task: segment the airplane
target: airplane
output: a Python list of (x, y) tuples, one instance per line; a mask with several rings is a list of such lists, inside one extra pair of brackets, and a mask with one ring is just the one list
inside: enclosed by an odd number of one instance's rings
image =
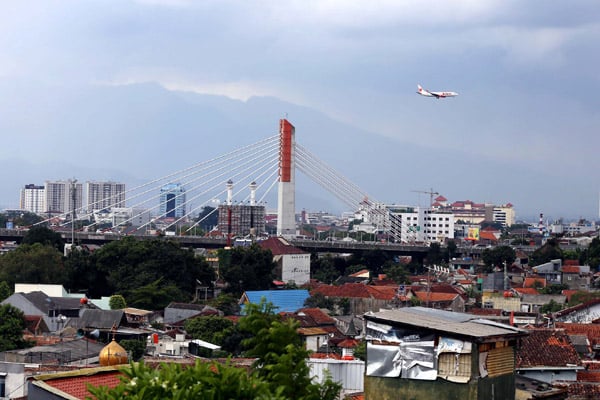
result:
[(424, 89), (418, 84), (418, 86), (417, 84), (418, 89), (417, 93), (423, 96), (428, 97), (434, 97), (438, 99), (442, 98), (459, 96), (458, 95), (458, 93), (454, 92), (434, 92)]

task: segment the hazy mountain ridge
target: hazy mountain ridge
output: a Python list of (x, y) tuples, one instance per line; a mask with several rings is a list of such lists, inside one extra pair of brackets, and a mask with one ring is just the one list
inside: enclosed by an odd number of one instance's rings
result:
[[(141, 84), (121, 86), (92, 86), (67, 88), (39, 87), (2, 82), (0, 86), (0, 128), (6, 144), (0, 152), (0, 168), (5, 171), (0, 202), (3, 207), (17, 207), (20, 187), (28, 183), (42, 184), (45, 179), (114, 180), (133, 185), (162, 176), (277, 134), (279, 119), (286, 116), (296, 128), (296, 141), (378, 200), (396, 204), (427, 205), (429, 197), (413, 191), (434, 189), (452, 201), (469, 199), (477, 202), (514, 203), (519, 217), (532, 217), (541, 211), (554, 216), (577, 217), (578, 213), (555, 195), (572, 187), (575, 192), (580, 177), (573, 177), (573, 181), (557, 183), (550, 173), (539, 173), (519, 164), (503, 165), (487, 159), (485, 155), (474, 156), (395, 141), (372, 132), (366, 132), (336, 121), (317, 111), (269, 97), (256, 97), (244, 102), (224, 97), (166, 90), (156, 84)], [(319, 187), (298, 176), (297, 209), (340, 211), (347, 208)], [(418, 133), (415, 127), (401, 127), (404, 131)], [(533, 206), (532, 198), (539, 196), (539, 206)]]

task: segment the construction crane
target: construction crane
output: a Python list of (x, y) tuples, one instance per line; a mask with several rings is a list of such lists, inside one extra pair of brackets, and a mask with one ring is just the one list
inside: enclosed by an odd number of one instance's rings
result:
[(411, 191), (413, 192), (427, 194), (429, 194), (430, 198), (430, 208), (432, 207), (433, 203), (433, 199), (435, 195), (439, 195), (440, 193), (433, 191), (433, 189), (428, 190), (430, 191), (414, 190)]

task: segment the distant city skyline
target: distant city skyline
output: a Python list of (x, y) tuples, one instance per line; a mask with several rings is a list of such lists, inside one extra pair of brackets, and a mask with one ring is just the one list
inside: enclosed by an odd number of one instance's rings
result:
[[(276, 134), (279, 119), (286, 116), (296, 128), (297, 140), (380, 202), (410, 204), (419, 202), (413, 190), (434, 189), (449, 198), (516, 205), (517, 219), (536, 217), (541, 211), (550, 218), (599, 218), (599, 160), (600, 136), (593, 134), (600, 124), (599, 74), (600, 8), (594, 0), (562, 2), (533, 1), (390, 1), (365, 4), (361, 1), (309, 0), (302, 2), (196, 2), (188, 0), (150, 0), (91, 2), (65, 1), (59, 2), (3, 2), (0, 6), (0, 131), (5, 139), (0, 147), (0, 166), (3, 176), (0, 205), (13, 208), (19, 205), (18, 191), (25, 184), (70, 177), (112, 180), (137, 185)], [(299, 184), (297, 207), (343, 210), (342, 204), (312, 187)], [(425, 89), (457, 91), (459, 96), (441, 101), (416, 94), (419, 82)]]

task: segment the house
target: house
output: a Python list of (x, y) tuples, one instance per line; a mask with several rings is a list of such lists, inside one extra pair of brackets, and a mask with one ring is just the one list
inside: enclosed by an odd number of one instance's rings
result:
[(365, 314), (366, 326), (367, 354), (364, 399), (386, 399), (407, 398), (430, 399), (515, 399), (515, 374), (514, 365), (515, 349), (518, 339), (527, 335), (527, 331), (507, 325), (485, 320), (473, 315), (419, 307), (408, 307)]
[(543, 264), (536, 266), (532, 268), (532, 272), (536, 274), (541, 277), (545, 278), (548, 284), (561, 284), (561, 279), (562, 271), (561, 273), (562, 263), (561, 259), (556, 259)]
[(164, 309), (163, 323), (168, 326), (183, 326), (184, 322), (188, 319), (200, 316), (218, 315), (222, 315), (223, 313), (212, 307), (200, 304), (172, 302)]
[(556, 328), (564, 329), (565, 331), (570, 337), (575, 336), (584, 336), (587, 340), (586, 344), (589, 348), (587, 354), (584, 353), (585, 349), (578, 350), (579, 353), (594, 357), (593, 356), (600, 353), (600, 324), (578, 323), (570, 323), (556, 322)]
[(51, 297), (40, 291), (35, 291), (28, 293), (14, 293), (2, 302), (0, 304), (9, 304), (21, 310), (25, 315), (32, 316), (41, 316), (50, 332), (56, 332), (77, 321), (85, 309), (92, 309), (97, 308), (92, 303), (84, 302), (84, 298), (60, 297)]
[(566, 296), (562, 295), (542, 294), (537, 293), (535, 294), (530, 294), (524, 293), (521, 297), (521, 304), (520, 311), (524, 312), (537, 313), (541, 312), (542, 306), (546, 305), (552, 302), (562, 305), (566, 305)]
[(258, 243), (260, 247), (266, 250), (270, 250), (273, 255), (273, 260), (276, 264), (275, 273), (276, 279), (280, 280), (286, 283), (292, 283), (299, 286), (310, 282), (310, 253), (304, 251), (298, 248), (293, 246), (283, 238), (279, 237), (271, 237)]
[[(572, 290), (588, 290), (589, 288), (591, 279), (590, 268), (589, 266), (570, 265), (563, 265), (561, 269), (562, 274), (561, 279), (562, 284), (566, 285)], [(566, 260), (566, 262), (570, 260)]]
[(516, 362), (516, 368), (519, 375), (523, 376), (543, 382), (551, 384), (557, 381), (575, 382), (577, 379), (577, 372), (584, 369), (578, 354), (565, 331), (558, 329), (535, 328), (529, 331), (529, 335), (521, 339), (521, 343), (517, 351)]
[(239, 301), (239, 305), (244, 305), (249, 303), (254, 304), (259, 304), (263, 298), (269, 303), (273, 304), (276, 312), (295, 312), (304, 307), (304, 303), (310, 297), (308, 290), (300, 289), (295, 290), (275, 290), (253, 291), (247, 291), (243, 293)]
[(392, 305), (397, 304), (399, 300), (398, 291), (399, 287), (365, 285), (360, 283), (345, 283), (347, 284), (337, 286), (333, 285), (319, 284), (315, 285), (311, 291), (311, 295), (320, 294), (326, 298), (338, 302), (347, 299), (349, 307), (348, 312), (343, 314), (355, 315), (359, 315), (369, 311), (377, 311), (382, 308), (388, 308)]
[(415, 297), (420, 301), (420, 305), (426, 307), (451, 311), (461, 312), (465, 312), (465, 301), (458, 293), (446, 293), (422, 291), (414, 292)]
[(64, 399), (68, 399), (72, 400), (79, 399), (83, 400), (91, 397), (91, 393), (87, 389), (88, 385), (97, 386), (106, 386), (110, 388), (116, 387), (121, 381), (120, 379), (123, 375), (116, 366), (106, 366), (105, 367), (89, 368), (72, 371), (50, 374), (35, 375), (28, 383), (28, 400), (43, 400), (52, 399), (57, 400)]

